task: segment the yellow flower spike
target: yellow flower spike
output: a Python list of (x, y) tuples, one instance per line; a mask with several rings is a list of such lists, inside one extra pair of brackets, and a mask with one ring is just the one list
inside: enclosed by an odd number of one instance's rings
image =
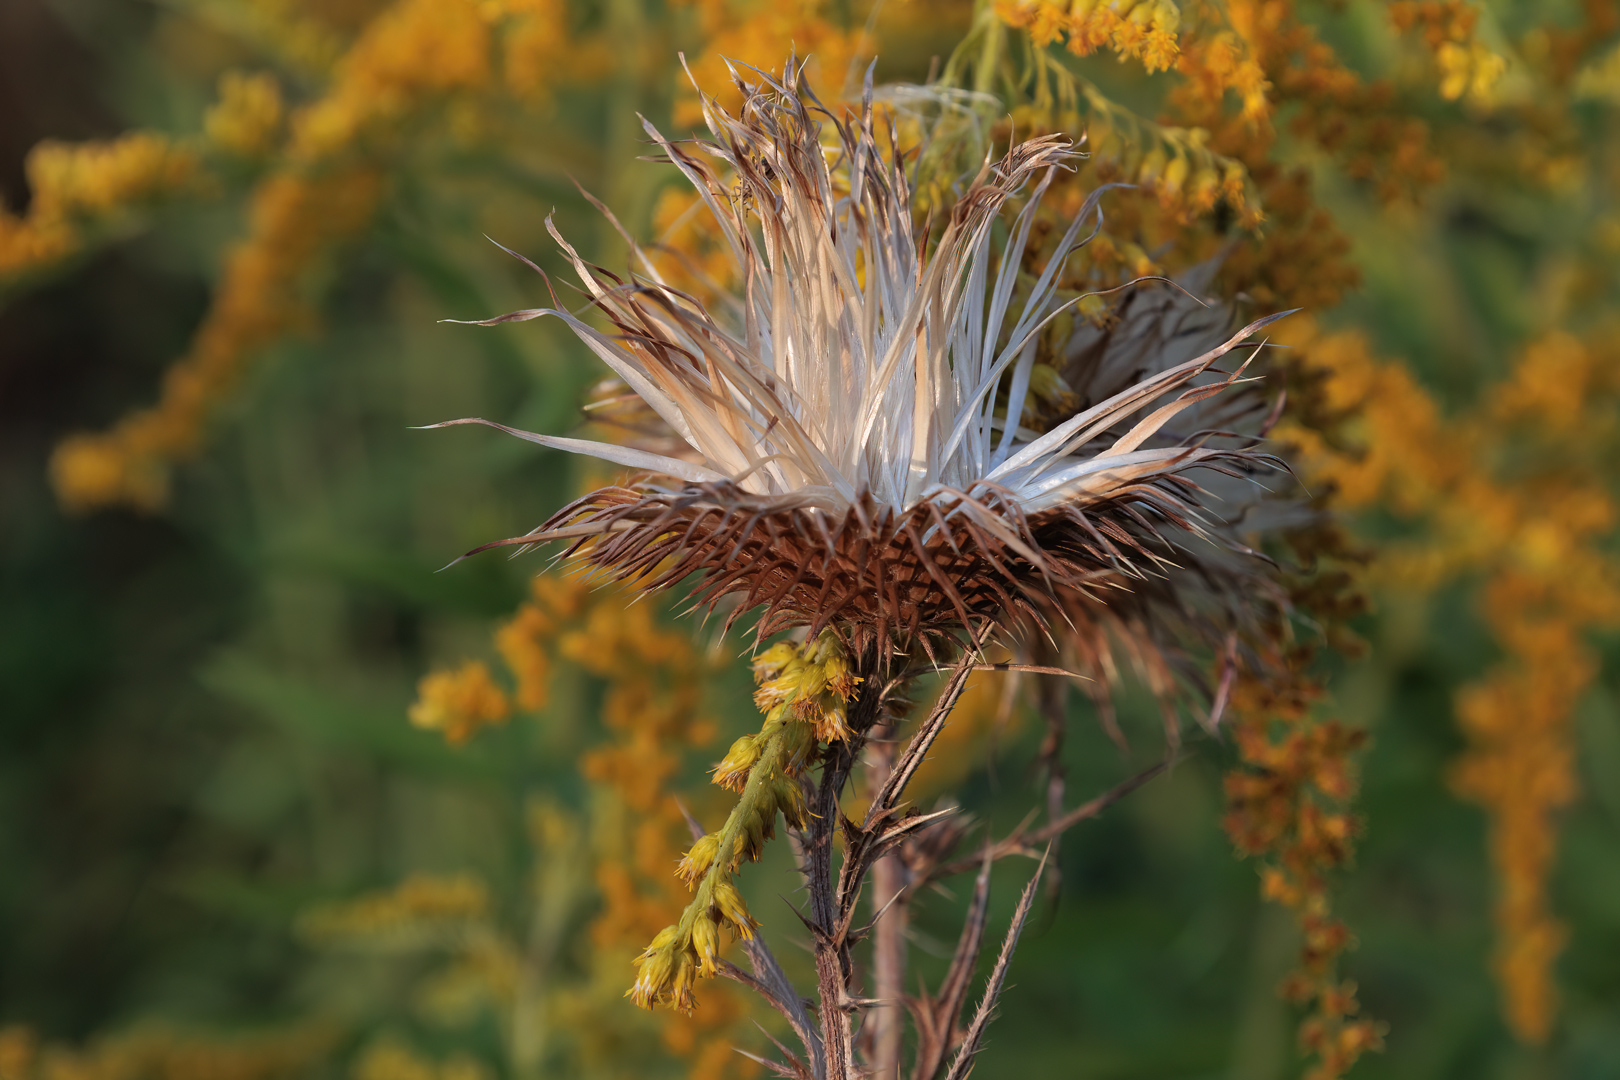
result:
[(719, 836), (711, 833), (699, 838), (685, 854), (678, 865), (676, 875), (691, 888), (711, 869), (718, 851)]
[(495, 636), (496, 647), (517, 683), (516, 702), (525, 710), (536, 711), (544, 707), (548, 699), (551, 661), (542, 641), (554, 635), (555, 627), (552, 621), (536, 604), (524, 604), (512, 618), (497, 629)]
[(806, 674), (806, 668), (802, 659), (796, 654), (791, 660), (770, 669), (776, 673), (761, 682), (754, 695), (754, 702), (761, 711), (768, 711), (776, 705), (791, 701), (798, 696)]
[(1463, 45), (1449, 41), (1443, 43), (1436, 52), (1436, 60), (1442, 76), (1440, 87), (1440, 95), (1447, 100), (1456, 100), (1461, 97), (1468, 86), (1470, 77), (1470, 59), (1469, 50)]
[(642, 954), (643, 958), (650, 957), (658, 951), (666, 950), (677, 938), (679, 934), (678, 926), (672, 924), (661, 930), (652, 940)]
[(1139, 181), (1146, 185), (1156, 184), (1163, 174), (1167, 166), (1167, 156), (1163, 146), (1155, 145), (1144, 158), (1137, 171), (1137, 177)]
[[(840, 647), (825, 660), (825, 684), (829, 690), (842, 698), (847, 699), (852, 696), (861, 679), (853, 674), (853, 669), (847, 657)], [(836, 648), (836, 640), (833, 643)]]

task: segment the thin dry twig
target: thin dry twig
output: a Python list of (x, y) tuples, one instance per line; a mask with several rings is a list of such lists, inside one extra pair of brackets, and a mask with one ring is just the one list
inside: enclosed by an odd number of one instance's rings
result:
[(1033, 903), (1035, 892), (1046, 867), (1047, 858), (1044, 854), (1038, 868), (1024, 889), (996, 962), (987, 982), (984, 994), (946, 1076), (946, 1080), (965, 1080), (971, 1071), (983, 1034), (1001, 994), (1011, 957), (1022, 929)]
[(906, 1002), (912, 1014), (919, 1034), (912, 1080), (933, 1080), (944, 1066), (947, 1053), (960, 1042), (959, 1020), (973, 971), (977, 963), (987, 922), (991, 861), (987, 852), (976, 880), (974, 891), (951, 963), (936, 996), (930, 996), (925, 989), (917, 998), (908, 998)]
[(1002, 840), (987, 844), (982, 853), (938, 865), (918, 875), (914, 881), (916, 887), (970, 870), (985, 856), (995, 860), (1017, 854), (1033, 857), (1038, 853), (1037, 845), (1053, 840), (1073, 826), (1096, 816), (1169, 768), (1175, 759), (1169, 759), (1157, 763), (1045, 825), (1031, 830), (1029, 818)]

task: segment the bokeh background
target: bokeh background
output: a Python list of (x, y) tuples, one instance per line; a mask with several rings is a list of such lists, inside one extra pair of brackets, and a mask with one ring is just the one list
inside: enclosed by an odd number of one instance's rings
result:
[[(1368, 1079), (1620, 1076), (1620, 609), (1612, 501), (1620, 471), (1619, 207), (1620, 14), (1612, 3), (1141, 3), (1140, 35), (1069, 5), (601, 0), (4, 0), (0, 8), (0, 662), (0, 1078), (755, 1076), (732, 1046), (766, 1050), (743, 997), (709, 985), (697, 1015), (641, 1014), (622, 999), (632, 954), (678, 908), (679, 796), (705, 820), (725, 811), (703, 770), (756, 721), (741, 640), (543, 571), (541, 557), (449, 559), (478, 543), (529, 529), (590, 479), (578, 463), (482, 429), (410, 430), (465, 414), (555, 433), (579, 427), (599, 368), (574, 339), (543, 320), (490, 329), (445, 324), (541, 303), (545, 285), (485, 236), (559, 269), (546, 215), (591, 258), (620, 267), (625, 246), (574, 185), (601, 197), (633, 233), (709, 256), (668, 169), (648, 162), (636, 114), (681, 131), (695, 119), (676, 50), (717, 90), (726, 55), (773, 66), (796, 44), (829, 100), (854, 90), (870, 56), (880, 83), (962, 73), (1023, 126), (1091, 130), (1094, 157), (1079, 181), (1132, 179), (1090, 273), (1176, 272), (1218, 248), (1237, 303), (1309, 309), (1291, 322), (1290, 408), (1279, 431), (1310, 487), (1345, 523), (1316, 598), (1315, 703), (1287, 722), (1365, 730), (1353, 800), (1329, 803), (1359, 822), (1353, 857), (1321, 878), (1352, 947), (1336, 962), (1386, 1043), (1355, 1066)], [(1233, 739), (1193, 738), (1177, 768), (1074, 834), (1024, 943), (978, 1076), (1282, 1078), (1301, 1074), (1300, 1010), (1277, 992), (1312, 932), (1310, 903), (1261, 886), (1281, 847), (1240, 858), (1225, 777), (1256, 763)], [(1004, 829), (1033, 804), (1039, 726), (987, 676), (926, 783)], [(1163, 752), (1145, 693), (1121, 704), (1131, 749), (1115, 746), (1077, 695), (1066, 753), (1069, 792), (1088, 798)], [(804, 973), (781, 852), (743, 875), (779, 956)], [(963, 897), (940, 894), (919, 913), (914, 943), (925, 971), (949, 950)], [(1067, 102), (996, 73), (1037, 71), (1031, 40), (1085, 89)], [(991, 921), (1001, 926), (1027, 866), (1009, 866)], [(947, 64), (971, 32), (979, 66)]]

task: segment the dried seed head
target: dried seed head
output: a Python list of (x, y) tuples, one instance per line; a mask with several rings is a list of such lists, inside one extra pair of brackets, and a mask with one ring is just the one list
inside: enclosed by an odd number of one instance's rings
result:
[[(1174, 668), (1182, 635), (1217, 645), (1279, 603), (1240, 532), (1267, 524), (1251, 514), (1257, 477), (1281, 463), (1255, 450), (1264, 403), (1218, 362), (1271, 320), (1262, 318), (1230, 336), (1228, 313), (1163, 289), (1142, 289), (1165, 317), (1156, 323), (1121, 315), (1102, 326), (1080, 319), (1068, 339), (1055, 342), (1057, 320), (1086, 298), (1059, 295), (1067, 258), (1086, 242), (1101, 191), (1092, 193), (1037, 275), (1021, 270), (1044, 192), (1075, 154), (1060, 134), (1023, 141), (967, 179), (936, 235), (914, 221), (912, 177), (876, 132), (870, 91), (860, 113), (831, 114), (807, 93), (791, 60), (781, 78), (736, 74), (745, 102), (736, 116), (703, 98), (712, 141), (673, 143), (648, 124), (647, 133), (696, 189), (736, 262), (743, 289), (721, 319), (669, 283), (638, 248), (639, 275), (625, 280), (589, 265), (552, 229), (611, 333), (599, 331), (556, 305), (487, 321), (559, 317), (656, 413), (687, 448), (679, 455), (516, 431), (522, 438), (644, 471), (630, 486), (602, 488), (565, 507), (534, 533), (499, 543), (566, 542), (587, 563), (655, 590), (692, 578), (700, 605), (733, 604), (728, 621), (756, 611), (760, 636), (803, 625), (811, 639), (828, 627), (855, 653), (954, 643), (969, 622), (1062, 624), (1080, 610), (1107, 640), (1119, 633)], [(799, 699), (802, 677), (844, 678), (796, 668), (792, 656), (761, 657), (761, 707)], [(820, 738), (842, 738), (845, 719), (830, 703), (815, 714)], [(993, 228), (1016, 199), (1023, 202), (1004, 232)], [(1033, 407), (1045, 431), (1018, 423)]]

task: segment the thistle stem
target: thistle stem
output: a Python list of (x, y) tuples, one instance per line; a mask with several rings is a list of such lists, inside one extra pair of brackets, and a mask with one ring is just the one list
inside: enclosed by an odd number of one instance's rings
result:
[(839, 796), (853, 757), (846, 743), (830, 744), (812, 810), (810, 833), (807, 845), (809, 885), (820, 1019), (827, 1065), (827, 1080), (854, 1080), (856, 1074), (847, 990), (851, 967), (847, 943), (837, 931), (840, 920), (835, 898), (832, 865), (833, 829), (839, 815)]
[(849, 709), (849, 737), (828, 744), (823, 752), (821, 777), (812, 801), (805, 843), (804, 871), (810, 899), (810, 927), (815, 938), (814, 951), (827, 1080), (856, 1080), (864, 1074), (855, 1059), (849, 987), (853, 969), (848, 940), (848, 920), (840, 904), (832, 863), (833, 832), (842, 819), (839, 803), (841, 793), (875, 723), (883, 694), (876, 653), (870, 650), (858, 661), (859, 694)]
[[(904, 1027), (902, 1002), (906, 965), (905, 934), (909, 913), (905, 866), (898, 854), (891, 853), (880, 858), (873, 867), (871, 903), (875, 918), (873, 967), (874, 996), (880, 1003), (874, 1007), (874, 1031), (872, 1055), (875, 1080), (898, 1080)], [(869, 758), (873, 784), (879, 788), (886, 782), (895, 756), (892, 724), (884, 728), (884, 737), (873, 744)]]

